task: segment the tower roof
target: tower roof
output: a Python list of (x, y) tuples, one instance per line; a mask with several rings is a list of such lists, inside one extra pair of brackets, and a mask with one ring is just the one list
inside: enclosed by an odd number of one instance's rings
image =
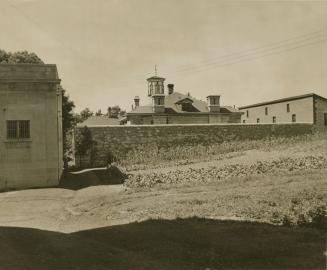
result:
[(156, 76), (153, 76), (147, 79), (147, 81), (153, 81), (151, 80), (158, 81), (163, 81), (166, 79), (161, 77), (154, 75)]

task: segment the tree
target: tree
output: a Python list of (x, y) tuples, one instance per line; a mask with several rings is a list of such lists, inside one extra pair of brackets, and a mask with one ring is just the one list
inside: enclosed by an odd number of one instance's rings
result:
[(92, 138), (92, 134), (90, 130), (89, 130), (87, 126), (86, 126), (77, 134), (76, 135), (76, 154), (79, 156), (80, 160), (80, 167), (82, 167), (82, 156), (88, 155), (91, 150), (92, 150), (93, 144), (94, 142)]
[(11, 52), (7, 52), (4, 50), (0, 50), (0, 63), (3, 64), (10, 63), (8, 64), (23, 63), (30, 63), (43, 64), (43, 61), (34, 53), (30, 53), (26, 51)]
[(69, 95), (67, 95), (65, 90), (60, 86), (62, 93), (62, 117), (63, 139), (63, 156), (64, 168), (67, 169), (68, 167), (68, 162), (72, 160), (71, 156), (73, 153), (72, 136), (73, 136), (72, 132), (77, 122), (76, 116), (75, 116), (73, 112), (74, 106), (75, 108), (74, 102), (69, 99)]
[(119, 105), (114, 105), (116, 106), (108, 107), (108, 117), (111, 118), (117, 118), (119, 117), (121, 112), (121, 107), (120, 109)]
[(102, 112), (100, 108), (95, 114), (97, 116), (101, 116), (102, 114)]
[(80, 117), (79, 121), (83, 122), (90, 117), (94, 115), (94, 113), (88, 108), (86, 108), (80, 112)]

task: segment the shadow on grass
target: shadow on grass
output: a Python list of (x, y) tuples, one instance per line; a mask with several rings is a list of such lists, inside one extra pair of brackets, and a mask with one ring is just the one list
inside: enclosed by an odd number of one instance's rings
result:
[(317, 230), (305, 228), (278, 227), (266, 224), (230, 221), (222, 221), (191, 218), (192, 219), (162, 220), (150, 220), (145, 222), (101, 228), (69, 234), (58, 233), (33, 229), (4, 227), (0, 228), (0, 268), (8, 270), (19, 269), (40, 269), (44, 270), (53, 269), (102, 269), (212, 269), (325, 269), (325, 236)]

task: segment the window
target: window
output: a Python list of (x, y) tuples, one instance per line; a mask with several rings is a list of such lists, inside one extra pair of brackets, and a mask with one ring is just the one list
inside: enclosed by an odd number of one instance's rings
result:
[(243, 120), (243, 123), (246, 123), (246, 120)]
[(292, 122), (295, 123), (296, 121), (296, 114), (292, 114)]
[(260, 118), (257, 118), (257, 123), (260, 123)]
[(290, 104), (286, 104), (286, 108), (287, 112), (290, 112)]
[(276, 123), (276, 116), (273, 116), (272, 118), (272, 122), (275, 123)]
[(153, 93), (153, 83), (151, 83), (153, 82), (149, 83), (149, 87), (148, 96), (151, 96)]
[(265, 107), (265, 115), (268, 115), (268, 107)]
[(246, 112), (246, 116), (248, 119), (249, 115), (249, 110), (247, 110)]
[(7, 139), (28, 138), (30, 138), (30, 121), (28, 120), (8, 120), (7, 123)]

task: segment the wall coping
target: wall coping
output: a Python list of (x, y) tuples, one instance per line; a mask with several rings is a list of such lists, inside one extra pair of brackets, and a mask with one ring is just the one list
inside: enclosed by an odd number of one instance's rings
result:
[[(133, 128), (134, 127), (138, 128), (147, 127), (168, 127), (175, 126), (175, 127), (179, 126), (183, 127), (184, 126), (265, 126), (263, 125), (269, 126), (290, 125), (288, 126), (295, 125), (311, 125), (313, 126), (314, 124), (310, 122), (298, 122), (296, 123), (220, 123), (222, 124), (218, 123), (209, 124), (211, 123), (205, 124), (163, 124), (143, 125), (87, 125), (88, 129), (89, 128), (95, 128), (93, 127), (102, 128), (111, 127), (124, 128), (129, 127)], [(78, 126), (74, 128), (84, 128), (86, 125), (84, 126)]]

